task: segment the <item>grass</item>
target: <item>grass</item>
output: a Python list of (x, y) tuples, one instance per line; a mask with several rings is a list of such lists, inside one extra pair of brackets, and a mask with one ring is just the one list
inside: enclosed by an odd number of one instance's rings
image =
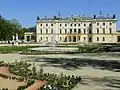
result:
[(28, 48), (35, 48), (40, 46), (0, 46), (0, 53), (11, 53), (15, 52), (24, 51), (28, 50)]
[[(30, 54), (35, 55), (48, 54), (53, 54), (55, 53), (51, 52), (46, 52), (48, 53), (44, 52), (38, 52), (36, 51), (32, 52), (29, 50), (27, 49), (31, 48), (44, 47), (52, 47), (50, 46), (0, 46), (0, 53), (20, 53), (25, 54), (29, 52)], [(56, 47), (60, 47), (73, 48), (78, 48), (78, 50), (73, 52), (66, 52), (68, 53), (64, 52), (66, 53), (62, 52), (64, 54), (68, 54), (81, 53), (88, 53), (93, 51), (94, 52), (93, 50), (99, 47), (93, 46), (58, 46)], [(59, 54), (58, 53), (54, 52), (56, 53), (54, 54)]]

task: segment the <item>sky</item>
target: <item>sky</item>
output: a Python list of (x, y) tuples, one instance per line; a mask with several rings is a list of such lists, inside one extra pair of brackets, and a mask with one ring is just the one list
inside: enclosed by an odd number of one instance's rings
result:
[(57, 16), (60, 11), (61, 18), (62, 17), (72, 16), (71, 15), (71, 14), (76, 15), (92, 16), (91, 17), (95, 14), (98, 15), (100, 15), (100, 11), (102, 11), (102, 15), (106, 15), (109, 14), (111, 15), (116, 14), (117, 16), (118, 21), (117, 25), (117, 29), (120, 29), (120, 0), (1, 0), (0, 3), (0, 13), (3, 17), (7, 19), (11, 19), (15, 18), (15, 19), (19, 20), (19, 21), (23, 26), (24, 27), (30, 27), (35, 26), (36, 22), (36, 20), (37, 16), (41, 16), (39, 17), (41, 18), (45, 16), (50, 17)]

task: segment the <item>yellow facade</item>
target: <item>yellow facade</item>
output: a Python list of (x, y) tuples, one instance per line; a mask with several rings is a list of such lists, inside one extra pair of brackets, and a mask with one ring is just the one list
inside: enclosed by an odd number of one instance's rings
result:
[(75, 17), (71, 17), (73, 18), (57, 19), (46, 18), (38, 20), (37, 19), (36, 28), (37, 42), (41, 42), (41, 43), (45, 42), (47, 43), (52, 42), (53, 34), (54, 32), (55, 34), (55, 39), (57, 43), (79, 43), (84, 42), (89, 43), (117, 43), (116, 24), (117, 20), (114, 18), (87, 18)]

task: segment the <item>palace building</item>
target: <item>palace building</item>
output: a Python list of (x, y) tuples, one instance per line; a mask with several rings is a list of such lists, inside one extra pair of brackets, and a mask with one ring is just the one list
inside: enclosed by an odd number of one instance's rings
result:
[[(36, 41), (42, 43), (51, 43), (53, 40), (54, 37), (57, 43), (117, 43), (117, 35), (116, 24), (117, 22), (116, 15), (108, 16), (105, 17), (101, 15), (99, 16), (93, 15), (92, 19), (91, 17), (75, 17), (73, 16), (65, 18), (61, 18), (60, 16), (54, 16), (53, 18), (49, 18), (45, 17), (46, 18), (41, 18), (37, 17), (36, 28)], [(52, 36), (54, 35), (55, 37)]]

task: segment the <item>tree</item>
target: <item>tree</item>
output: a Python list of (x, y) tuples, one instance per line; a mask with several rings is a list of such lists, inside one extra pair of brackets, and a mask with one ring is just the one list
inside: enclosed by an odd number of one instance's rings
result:
[(17, 19), (13, 19), (11, 20), (10, 21), (10, 22), (14, 27), (15, 30), (21, 30), (22, 28), (22, 26)]
[(25, 28), (20, 29), (22, 30), (18, 30), (18, 33), (19, 39), (23, 40), (24, 38), (24, 34), (26, 30), (27, 32), (27, 29)]

